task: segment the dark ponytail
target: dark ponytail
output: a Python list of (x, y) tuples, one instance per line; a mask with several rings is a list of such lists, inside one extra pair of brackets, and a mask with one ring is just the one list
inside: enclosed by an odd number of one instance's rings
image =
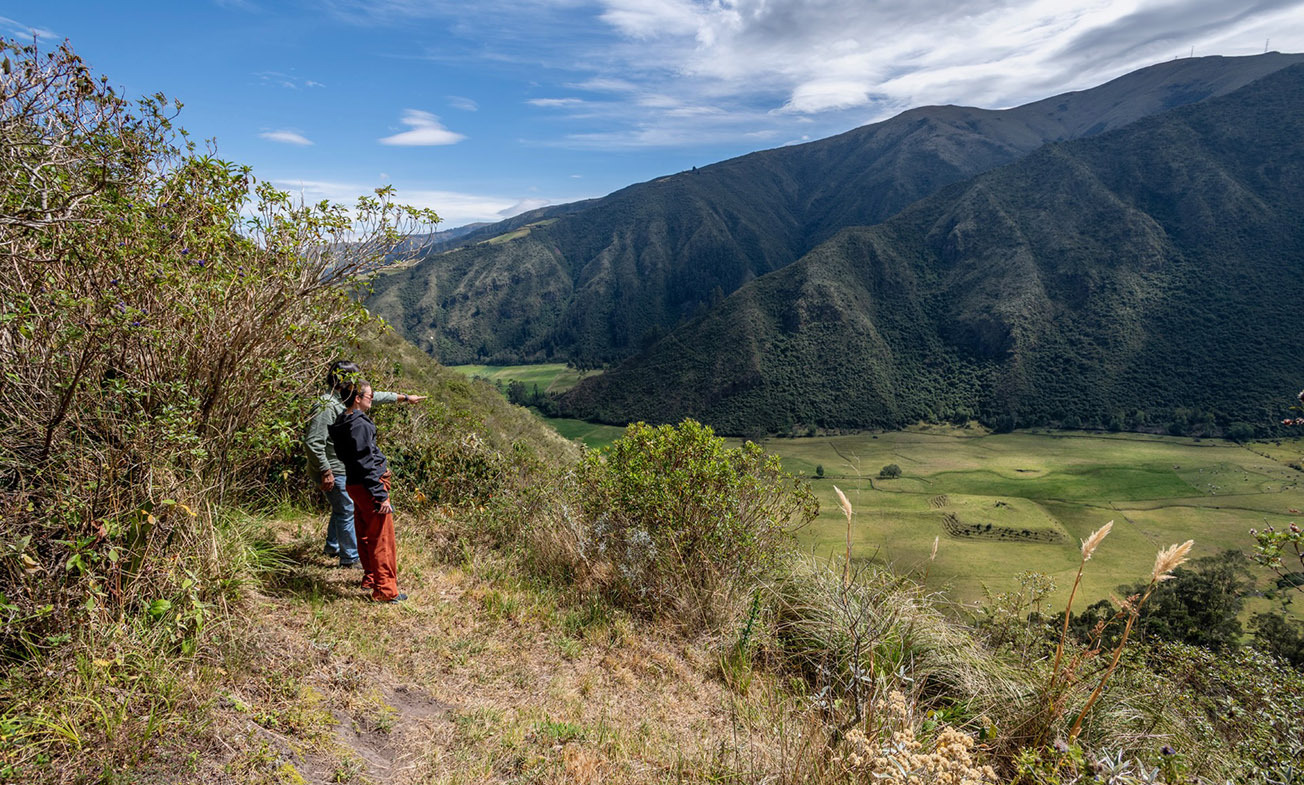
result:
[(327, 376), (327, 385), (342, 399), (351, 392), (360, 387), (361, 379), (361, 370), (357, 363), (350, 361), (339, 360), (332, 364)]

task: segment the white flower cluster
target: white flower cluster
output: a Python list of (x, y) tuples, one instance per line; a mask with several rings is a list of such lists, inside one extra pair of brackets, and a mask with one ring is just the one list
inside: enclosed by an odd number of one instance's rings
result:
[(998, 782), (996, 773), (990, 766), (980, 765), (973, 754), (974, 742), (971, 737), (950, 727), (943, 728), (927, 749), (917, 736), (905, 697), (895, 690), (878, 709), (877, 714), (883, 720), (881, 733), (887, 734), (885, 739), (872, 738), (859, 729), (852, 730), (845, 736), (848, 753), (835, 759), (848, 773), (882, 785), (993, 785)]

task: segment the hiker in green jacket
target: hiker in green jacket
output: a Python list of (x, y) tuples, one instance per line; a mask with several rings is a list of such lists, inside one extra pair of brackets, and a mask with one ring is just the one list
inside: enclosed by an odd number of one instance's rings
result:
[[(346, 478), (344, 465), (337, 456), (327, 430), (346, 408), (341, 398), (341, 391), (353, 380), (361, 378), (361, 369), (355, 362), (337, 361), (332, 366), (327, 377), (329, 391), (321, 396), (305, 429), (303, 437), (309, 471), (318, 479), (320, 487), (328, 496), (332, 510), (328, 526), (324, 554), (338, 557), (340, 568), (360, 568), (354, 517), (354, 505), (346, 489)], [(427, 396), (401, 393), (374, 391), (372, 404), (419, 403)]]

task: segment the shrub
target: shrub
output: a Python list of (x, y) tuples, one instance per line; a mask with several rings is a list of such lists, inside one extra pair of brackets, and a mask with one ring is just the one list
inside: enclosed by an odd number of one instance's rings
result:
[(393, 206), (384, 190), (349, 210), (337, 205), (298, 206), (288, 195), (254, 181), (249, 171), (200, 150), (171, 124), (180, 105), (159, 96), (130, 102), (92, 74), (66, 44), (50, 53), (0, 40), (6, 66), (0, 78), (0, 192), (7, 220), (0, 222), (0, 360), (9, 380), (0, 387), (0, 405), (6, 413), (0, 434), (0, 513), (8, 547), (0, 562), (0, 603), (7, 609), (0, 630), (0, 654), (22, 658), (128, 616), (173, 625), (184, 608), (198, 632), (205, 608), (230, 584), (216, 552), (212, 506), (253, 493), (268, 466), (297, 451), (297, 436), (325, 360), (347, 344), (368, 315), (350, 296), (354, 278), (382, 263), (402, 233), (434, 215)]
[(733, 601), (773, 564), (794, 525), (804, 525), (814, 518), (819, 508), (807, 485), (782, 471), (778, 459), (751, 442), (732, 450), (708, 427), (688, 419), (677, 426), (631, 425), (605, 454), (589, 453), (580, 465), (577, 476), (577, 550), (587, 561), (578, 565), (624, 605), (649, 612), (664, 613), (691, 624), (710, 624), (731, 614)]
[(900, 477), (902, 473), (901, 468), (896, 464), (889, 464), (882, 467), (878, 475), (880, 479), (895, 479)]

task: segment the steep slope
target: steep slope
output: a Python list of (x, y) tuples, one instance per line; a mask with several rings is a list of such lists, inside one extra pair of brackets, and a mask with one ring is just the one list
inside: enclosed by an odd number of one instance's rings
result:
[(1304, 375), (1304, 356), (1292, 347), (1292, 329), (1304, 314), (1304, 64), (1280, 71), (1227, 96), (1174, 110), (1095, 138), (1050, 145), (1031, 156), (930, 197), (880, 226), (845, 230), (795, 264), (742, 288), (719, 308), (673, 332), (651, 350), (571, 391), (565, 402), (578, 415), (613, 421), (670, 420), (693, 415), (730, 432), (779, 431), (806, 424), (838, 427), (888, 426), (970, 412), (1032, 425), (1071, 417), (1094, 423), (1142, 410), (1166, 423), (1174, 407), (1193, 407), (1230, 419), (1266, 423)]
[(546, 209), (471, 233), (461, 248), (377, 278), (368, 307), (390, 320), (407, 338), (445, 362), (538, 360), (561, 356), (591, 362), (616, 360), (633, 354), (686, 319), (702, 313), (748, 281), (788, 265), (845, 226), (876, 224), (942, 187), (1020, 158), (1046, 143), (1104, 132), (1168, 108), (1228, 92), (1304, 57), (1272, 54), (1257, 57), (1188, 59), (1156, 65), (1095, 88), (1001, 111), (949, 106), (921, 108), (826, 140), (753, 154), (630, 187), (588, 204)]

